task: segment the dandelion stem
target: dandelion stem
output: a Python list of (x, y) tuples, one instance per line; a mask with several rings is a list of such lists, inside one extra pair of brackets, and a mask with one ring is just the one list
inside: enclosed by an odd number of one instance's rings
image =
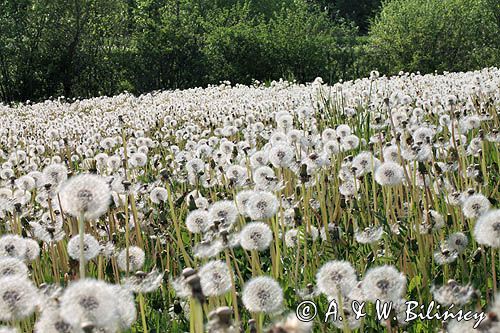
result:
[(146, 318), (145, 313), (145, 306), (144, 297), (142, 293), (139, 293), (138, 298), (139, 296), (139, 303), (141, 316), (143, 331), (143, 333), (147, 333), (148, 331)]
[(79, 250), (80, 254), (79, 261), (79, 278), (84, 280), (85, 276), (85, 265), (84, 244), (84, 227), (85, 227), (83, 214), (81, 214), (78, 220), (79, 240)]

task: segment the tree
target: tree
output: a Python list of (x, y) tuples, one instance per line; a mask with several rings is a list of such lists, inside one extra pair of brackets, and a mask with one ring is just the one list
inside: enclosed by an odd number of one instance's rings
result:
[(487, 4), (487, 0), (394, 0), (385, 2), (381, 12), (370, 29), (369, 48), (375, 66), (387, 73), (396, 73), (401, 70), (410, 71), (419, 71), (427, 73), (435, 70), (442, 71), (463, 71), (498, 64), (500, 51), (498, 36), (500, 32), (495, 17), (495, 11)]

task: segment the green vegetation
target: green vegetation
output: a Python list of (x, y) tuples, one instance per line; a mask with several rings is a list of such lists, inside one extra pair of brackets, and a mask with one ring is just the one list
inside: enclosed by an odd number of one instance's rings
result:
[(441, 71), (461, 71), (494, 65), (498, 65), (500, 22), (500, 0), (392, 0), (386, 2), (381, 13), (371, 27), (370, 40), (369, 44), (375, 57), (374, 65), (378, 65), (383, 72), (393, 73), (400, 70), (411, 71), (420, 71), (426, 73), (436, 70)]
[(378, 1), (287, 0), (275, 1), (253, 0), (30, 0), (4, 0), (0, 4), (0, 101), (41, 100), (56, 96), (81, 97), (116, 94), (125, 90), (134, 93), (163, 89), (175, 89), (215, 84), (223, 80), (248, 84), (254, 79), (262, 81), (284, 78), (306, 82), (320, 75), (327, 82), (350, 79), (365, 75), (372, 69), (378, 69), (385, 74), (393, 74), (401, 70), (427, 72), (449, 70), (467, 70), (499, 64), (500, 0), (389, 0), (382, 4)]

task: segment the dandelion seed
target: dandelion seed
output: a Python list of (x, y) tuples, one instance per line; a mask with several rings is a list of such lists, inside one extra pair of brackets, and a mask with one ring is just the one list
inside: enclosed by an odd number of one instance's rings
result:
[(477, 218), (479, 217), (488, 211), (490, 207), (490, 203), (488, 199), (484, 195), (480, 194), (475, 194), (468, 197), (464, 202), (462, 208), (464, 215), (468, 218)]
[(330, 261), (322, 266), (317, 272), (316, 277), (318, 290), (328, 296), (337, 298), (340, 291), (343, 295), (347, 296), (352, 288), (354, 288), (357, 283), (356, 271), (348, 261)]
[(373, 226), (375, 227), (368, 227), (363, 230), (364, 231), (357, 232), (355, 233), (355, 237), (356, 241), (362, 244), (369, 244), (377, 242), (380, 240), (384, 232), (383, 233), (383, 228), (379, 226), (379, 227)]
[(388, 301), (400, 299), (404, 294), (406, 290), (406, 277), (395, 268), (395, 267), (387, 265), (381, 266), (369, 269), (362, 281), (362, 290), (367, 299), (373, 301), (378, 299)]
[[(145, 255), (144, 251), (140, 248), (136, 246), (132, 246), (128, 248), (128, 270), (132, 272), (138, 271), (143, 267), (145, 260)], [(127, 271), (127, 249), (122, 249), (118, 255), (117, 260), (118, 266), (121, 271)]]
[(201, 209), (197, 209), (192, 211), (187, 215), (186, 220), (186, 226), (189, 231), (196, 234), (201, 233), (208, 229), (211, 223), (210, 220), (210, 215), (208, 211)]
[[(87, 262), (93, 259), (100, 253), (101, 248), (99, 243), (93, 236), (89, 234), (85, 234), (84, 237), (84, 249), (83, 247), (84, 258)], [(80, 260), (80, 248), (79, 237), (78, 235), (71, 238), (67, 246), (68, 254), (72, 259), (76, 260)]]
[(28, 269), (26, 265), (20, 260), (16, 258), (12, 257), (0, 257), (0, 279), (7, 277), (11, 277), (28, 278)]
[(479, 244), (483, 244), (489, 246), (493, 248), (500, 248), (500, 209), (496, 209), (488, 212), (482, 215), (478, 220), (475, 225), (473, 234), (476, 240)]
[(228, 292), (231, 288), (232, 284), (229, 270), (225, 262), (219, 261), (210, 261), (201, 267), (198, 274), (200, 277), (200, 281), (203, 293), (206, 296), (219, 296), (223, 295)]
[(262, 191), (258, 191), (253, 194), (249, 199), (247, 205), (247, 210), (248, 214), (252, 220), (263, 220), (268, 219), (272, 217), (276, 214), (279, 207), (279, 202), (275, 195), (271, 193)]
[(69, 285), (64, 292), (60, 299), (60, 315), (66, 322), (75, 327), (81, 327), (82, 324), (89, 322), (93, 325), (102, 328), (114, 327), (117, 323), (119, 319), (116, 310), (116, 300), (114, 288), (104, 282), (90, 279), (83, 279)]
[(468, 303), (476, 293), (475, 289), (469, 285), (463, 286), (459, 285), (456, 281), (450, 280), (444, 285), (440, 287), (432, 286), (431, 291), (435, 300), (442, 305), (449, 306), (453, 304), (457, 306), (463, 305)]
[(11, 275), (0, 279), (0, 321), (14, 321), (21, 320), (29, 316), (33, 313), (38, 302), (38, 292), (32, 282), (24, 278), (21, 278), (16, 275)]
[(375, 173), (375, 179), (378, 184), (383, 185), (392, 186), (396, 185), (401, 184), (404, 176), (404, 172), (402, 167), (398, 164), (390, 161), (382, 163), (376, 170)]
[(276, 312), (281, 308), (283, 301), (283, 292), (279, 284), (272, 278), (264, 276), (260, 276), (252, 279), (247, 282), (243, 289), (242, 300), (246, 309), (251, 312), (257, 312), (272, 313)]
[(270, 245), (272, 241), (273, 237), (272, 232), (270, 228), (266, 223), (260, 222), (254, 222), (248, 224), (244, 226), (240, 233), (240, 244), (243, 249), (251, 251), (254, 250), (259, 251), (263, 251), (267, 249)]
[(26, 253), (27, 249), (25, 240), (19, 236), (15, 235), (8, 234), (0, 237), (0, 257), (3, 256), (16, 258), (22, 260), (26, 257)]
[(294, 153), (291, 147), (282, 143), (271, 148), (269, 152), (269, 160), (273, 165), (274, 167), (278, 167), (285, 168), (290, 167), (294, 157)]
[(209, 209), (209, 215), (211, 223), (220, 222), (224, 226), (229, 227), (235, 223), (238, 215), (238, 211), (235, 204), (231, 201), (226, 200), (222, 200), (212, 204)]
[(156, 187), (151, 191), (150, 196), (150, 200), (155, 204), (159, 204), (167, 201), (168, 199), (168, 191), (164, 188), (160, 187)]
[(62, 208), (65, 212), (75, 217), (83, 216), (84, 220), (93, 220), (98, 218), (105, 213), (108, 209), (111, 197), (109, 186), (105, 180), (99, 176), (87, 174), (82, 174), (71, 178), (64, 184), (59, 194)]

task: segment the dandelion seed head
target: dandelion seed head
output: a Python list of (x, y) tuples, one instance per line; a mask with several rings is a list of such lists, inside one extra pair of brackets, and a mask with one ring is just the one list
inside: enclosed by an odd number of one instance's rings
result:
[(355, 237), (356, 241), (362, 244), (369, 244), (377, 242), (380, 240), (384, 232), (382, 227), (378, 226), (378, 227), (374, 226), (372, 227), (368, 227), (366, 228), (362, 231), (358, 231), (355, 233)]
[(251, 312), (255, 312), (274, 313), (280, 310), (283, 302), (283, 292), (279, 284), (272, 278), (265, 276), (260, 276), (250, 279), (245, 285), (243, 289), (242, 298), (243, 303), (246, 309)]
[(29, 239), (25, 239), (26, 249), (26, 251), (25, 256), (27, 261), (33, 261), (37, 259), (39, 257), (40, 253), (40, 248), (39, 244), (35, 240), (28, 238)]
[(8, 234), (0, 237), (0, 257), (4, 256), (7, 257), (11, 257), (16, 258), (22, 260), (26, 257), (26, 253), (27, 249), (25, 240), (20, 236), (11, 234)]
[(464, 214), (467, 218), (478, 218), (489, 210), (491, 205), (489, 200), (485, 196), (481, 194), (473, 194), (466, 199), (463, 203), (462, 209)]
[(141, 152), (136, 152), (132, 154), (131, 154), (129, 158), (129, 164), (131, 167), (138, 168), (143, 167), (146, 165), (147, 161), (147, 155)]
[(400, 299), (406, 291), (406, 277), (395, 268), (395, 267), (387, 265), (372, 268), (367, 271), (362, 281), (362, 290), (367, 299), (373, 301), (378, 299), (387, 301)]
[[(145, 252), (140, 248), (136, 246), (130, 246), (128, 249), (128, 267), (130, 272), (134, 272), (140, 270), (144, 266), (145, 260)], [(117, 260), (118, 266), (121, 271), (127, 271), (127, 248), (122, 249), (118, 255)]]
[(268, 157), (270, 162), (276, 167), (286, 168), (290, 167), (292, 162), (294, 158), (294, 153), (291, 147), (285, 144), (281, 144), (274, 146), (270, 149)]
[(269, 161), (267, 152), (262, 151), (257, 151), (250, 156), (250, 163), (252, 167), (252, 168), (256, 168), (267, 165), (268, 161)]
[(200, 277), (200, 281), (204, 296), (220, 296), (225, 294), (230, 290), (232, 285), (230, 272), (225, 262), (221, 261), (210, 261), (201, 267), (198, 274)]
[(464, 252), (468, 244), (468, 239), (467, 237), (464, 233), (460, 232), (459, 232), (449, 235), (446, 241), (446, 246), (447, 248), (460, 254)]
[(268, 219), (272, 217), (276, 214), (279, 207), (279, 202), (275, 195), (269, 192), (261, 191), (255, 191), (249, 199), (247, 205), (247, 212), (252, 220), (264, 220)]
[(247, 170), (245, 167), (237, 165), (232, 165), (227, 168), (226, 172), (226, 176), (231, 183), (236, 186), (241, 186), (245, 184), (248, 178)]
[(435, 262), (439, 265), (443, 265), (451, 263), (455, 261), (458, 257), (458, 252), (455, 250), (447, 249), (445, 244), (440, 250), (435, 251), (433, 255), (434, 257)]
[(440, 304), (444, 306), (449, 306), (453, 304), (457, 306), (463, 305), (468, 303), (476, 293), (475, 289), (469, 285), (463, 286), (459, 285), (456, 281), (450, 280), (444, 285), (440, 287), (432, 286), (431, 291), (435, 300)]
[[(93, 236), (89, 234), (84, 234), (84, 247), (83, 252), (85, 261), (89, 261), (95, 258), (100, 252), (101, 248), (99, 243)], [(67, 246), (68, 254), (72, 259), (76, 260), (80, 260), (80, 243), (79, 234), (70, 239)]]
[(488, 212), (482, 215), (477, 221), (474, 228), (473, 234), (477, 242), (481, 244), (489, 246), (493, 248), (500, 248), (500, 209), (496, 209)]
[(238, 215), (238, 211), (234, 202), (227, 200), (222, 200), (214, 203), (210, 206), (209, 211), (209, 215), (211, 223), (218, 221), (223, 225), (227, 227), (233, 225), (236, 221)]
[(116, 298), (116, 309), (118, 320), (118, 326), (123, 330), (129, 329), (136, 320), (137, 316), (137, 312), (133, 295), (130, 291), (123, 287), (118, 285), (113, 285), (112, 290)]
[(296, 313), (291, 313), (285, 318), (279, 322), (273, 325), (270, 332), (275, 332), (298, 333), (308, 333), (312, 332), (313, 326), (313, 322), (304, 322), (298, 319)]
[(35, 324), (34, 331), (36, 333), (84, 333), (79, 327), (74, 327), (62, 318), (59, 313), (59, 309), (51, 309), (53, 308), (43, 311), (41, 316)]
[(356, 271), (348, 261), (330, 261), (323, 265), (317, 272), (316, 277), (318, 290), (328, 296), (333, 297), (338, 297), (339, 292), (346, 296), (348, 295), (352, 288), (356, 287), (357, 281)]
[(240, 244), (243, 249), (251, 251), (253, 250), (258, 251), (263, 251), (269, 247), (272, 241), (273, 237), (272, 232), (270, 228), (266, 223), (260, 222), (253, 222), (244, 226), (240, 233)]
[(38, 302), (39, 297), (38, 292), (32, 282), (25, 278), (20, 278), (20, 276), (14, 275), (3, 277), (0, 280), (0, 321), (14, 321), (21, 320), (29, 316), (33, 313)]
[(360, 144), (360, 138), (355, 135), (351, 134), (341, 138), (341, 146), (343, 151), (347, 151), (357, 149)]
[(150, 193), (150, 199), (154, 204), (158, 204), (166, 202), (168, 199), (168, 192), (165, 188), (159, 187), (155, 187)]
[(81, 215), (86, 220), (93, 220), (98, 218), (105, 213), (108, 209), (111, 197), (111, 194), (109, 186), (104, 178), (96, 175), (86, 174), (83, 174), (73, 177), (63, 184), (62, 188), (59, 193), (61, 204), (63, 211), (75, 217), (80, 218)]
[(28, 267), (20, 260), (16, 258), (12, 257), (0, 257), (0, 279), (8, 277), (28, 278)]
[(104, 328), (115, 327), (119, 318), (117, 314), (116, 307), (117, 298), (115, 296), (115, 292), (112, 286), (102, 281), (90, 279), (82, 279), (71, 284), (66, 288), (63, 294), (60, 298), (60, 315), (66, 322), (75, 327), (81, 327), (82, 324), (89, 322), (97, 327)]
[[(122, 284), (124, 288), (132, 292), (137, 293), (149, 293), (157, 290), (163, 282), (164, 274), (155, 269), (145, 275), (143, 272), (136, 272), (136, 274), (122, 280)], [(174, 285), (174, 289), (177, 290), (175, 287)]]
[(188, 230), (192, 233), (201, 233), (208, 229), (211, 223), (210, 220), (210, 215), (208, 211), (201, 209), (197, 209), (192, 211), (187, 215), (186, 220), (186, 226)]
[(388, 161), (383, 163), (376, 169), (375, 174), (375, 179), (378, 184), (385, 186), (392, 186), (397, 185), (401, 183), (404, 177), (404, 172), (402, 167), (398, 163)]
[(51, 188), (56, 188), (60, 185), (66, 180), (68, 176), (68, 172), (65, 166), (61, 164), (53, 164), (44, 168), (42, 172), (44, 185), (49, 184), (53, 187)]

